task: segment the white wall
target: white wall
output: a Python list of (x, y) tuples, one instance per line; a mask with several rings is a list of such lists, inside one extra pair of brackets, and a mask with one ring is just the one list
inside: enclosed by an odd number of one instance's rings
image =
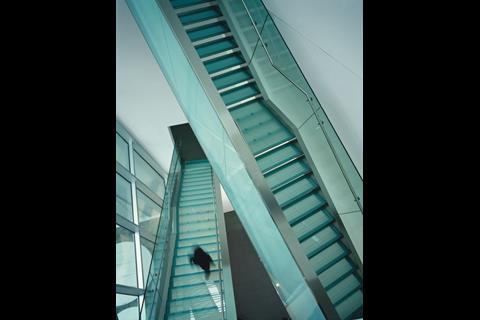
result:
[(167, 173), (168, 172), (173, 148), (173, 144), (167, 126), (188, 122), (185, 117), (171, 89), (128, 8), (124, 0), (116, 0), (116, 116), (126, 128)]
[(360, 173), (363, 177), (363, 2), (359, 0), (263, 0), (291, 51), (317, 97), (322, 105)]

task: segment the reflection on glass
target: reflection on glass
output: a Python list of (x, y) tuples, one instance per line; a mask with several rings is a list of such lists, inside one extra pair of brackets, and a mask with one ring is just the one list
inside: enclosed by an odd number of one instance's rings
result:
[(154, 169), (136, 152), (134, 154), (135, 176), (138, 178), (146, 185), (155, 193), (163, 199), (164, 195), (164, 181), (160, 174)]
[(222, 303), (225, 311), (225, 301), (222, 301), (222, 297), (223, 298), (220, 293), (218, 286), (213, 283), (211, 283), (207, 282), (206, 284), (209, 292), (214, 302), (217, 307), (219, 312), (222, 312)]
[(128, 148), (128, 144), (117, 132), (116, 137), (116, 161), (117, 161), (127, 169), (129, 169), (129, 159)]
[(116, 284), (119, 284), (128, 286), (137, 287), (136, 265), (135, 254), (134, 238), (134, 234), (128, 230), (116, 224)]
[(139, 226), (141, 235), (150, 237), (150, 238), (154, 239), (156, 234), (157, 228), (161, 213), (161, 207), (144, 194), (141, 191), (137, 190), (137, 198), (139, 218)]
[(138, 320), (139, 313), (138, 302), (138, 297), (121, 294), (116, 294), (116, 309), (117, 315), (119, 320)]
[(129, 220), (133, 222), (132, 198), (131, 190), (131, 186), (129, 182), (117, 173), (116, 176), (116, 213)]
[(143, 269), (143, 276), (144, 286), (146, 286), (146, 284), (150, 267), (150, 264), (154, 248), (154, 243), (142, 237), (141, 238), (141, 250)]

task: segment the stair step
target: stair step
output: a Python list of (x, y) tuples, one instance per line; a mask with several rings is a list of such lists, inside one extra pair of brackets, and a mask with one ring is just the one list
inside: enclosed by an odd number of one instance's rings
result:
[[(216, 260), (221, 249), (220, 245), (221, 244), (216, 242), (209, 245), (202, 245), (202, 249), (212, 257), (213, 260), (213, 255), (215, 255)], [(185, 250), (181, 252), (179, 251), (175, 253), (175, 259), (182, 259), (178, 261), (186, 261), (189, 263), (191, 262), (183, 259), (189, 259), (194, 253), (196, 246), (194, 246), (194, 245), (190, 247), (190, 250), (185, 249)], [(181, 253), (183, 254), (178, 254)]]
[(209, 295), (211, 290), (214, 291), (216, 290), (208, 289), (214, 286), (218, 291), (222, 291), (221, 290), (220, 281), (215, 282), (210, 282), (207, 287), (207, 283), (201, 283), (188, 287), (172, 288), (171, 297), (172, 301), (174, 300), (189, 299), (190, 297), (201, 296)]
[(292, 139), (281, 146), (270, 152), (257, 157), (256, 160), (262, 172), (264, 173), (274, 168), (283, 163), (296, 158), (303, 155), (296, 142), (296, 139)]
[[(228, 93), (239, 88), (244, 87), (251, 84), (255, 83), (255, 79), (251, 78), (241, 82), (236, 83), (222, 89), (218, 90), (219, 93), (222, 94)], [(258, 93), (258, 90), (257, 91)]]
[(185, 6), (178, 9), (175, 9), (175, 11), (177, 15), (181, 15), (188, 12), (195, 11), (218, 5), (217, 1), (207, 1), (209, 2), (204, 2), (188, 6)]
[(233, 69), (241, 68), (241, 65), (246, 62), (241, 55), (237, 54), (235, 55), (230, 55), (205, 63), (206, 68), (211, 77), (223, 74), (219, 71), (223, 71), (226, 73), (230, 72)]
[(242, 132), (247, 143), (256, 157), (265, 151), (272, 151), (280, 147), (282, 143), (287, 142), (294, 137), (290, 131), (271, 115), (271, 113), (263, 106), (263, 99), (262, 99), (248, 103), (241, 107), (242, 112), (238, 112), (237, 109), (231, 111), (232, 116), (237, 119), (246, 113), (253, 113), (259, 111), (268, 115), (268, 118), (273, 119), (267, 123), (247, 128), (244, 125), (241, 121), (237, 122)]
[(212, 185), (212, 179), (201, 179), (197, 180), (193, 180), (185, 182), (182, 183), (183, 187), (188, 188), (196, 187), (201, 186), (208, 185), (208, 184)]
[(274, 152), (280, 148), (286, 145), (297, 141), (296, 137), (292, 137), (288, 139), (286, 139), (280, 143), (264, 150), (262, 150), (256, 153), (254, 156), (256, 159)]
[(204, 309), (192, 309), (191, 311), (182, 313), (173, 314), (169, 314), (168, 316), (168, 320), (193, 320), (191, 319), (200, 320), (222, 320), (223, 318), (223, 313), (218, 309), (220, 308), (213, 307), (212, 308)]
[(274, 194), (287, 187), (298, 182), (298, 181), (303, 179), (305, 178), (312, 177), (312, 171), (310, 170), (302, 172), (300, 172), (294, 176), (289, 180), (288, 180), (283, 183), (276, 186), (274, 187), (276, 188), (271, 188), (271, 190)]
[(230, 32), (226, 32), (214, 35), (213, 35), (209, 37), (197, 40), (192, 42), (193, 46), (196, 47), (200, 46), (214, 42), (224, 39), (227, 39), (233, 37), (233, 34)]
[(207, 177), (192, 178), (188, 178), (186, 181), (184, 178), (182, 185), (185, 187), (190, 187), (199, 185), (203, 185), (208, 183), (213, 184), (211, 175)]
[(208, 2), (210, 2), (210, 0), (171, 0), (171, 3), (174, 9), (182, 8), (183, 7), (187, 7), (198, 4)]
[(229, 87), (233, 86), (239, 83), (242, 83), (248, 80), (253, 80), (253, 78), (249, 70), (247, 69), (238, 69), (234, 71), (226, 74), (222, 76), (216, 77), (213, 81), (216, 87), (219, 91), (221, 94), (223, 89), (224, 90)]
[(309, 259), (310, 259), (319, 254), (333, 243), (337, 241), (337, 240), (341, 238), (341, 234), (333, 225), (329, 225), (316, 233), (301, 243), (301, 246), (304, 251)]
[(272, 169), (265, 174), (265, 178), (267, 183), (274, 193), (278, 189), (284, 188), (288, 186), (288, 182), (293, 180), (298, 177), (306, 174), (311, 172), (311, 170), (304, 158), (303, 159), (303, 154), (296, 158), (284, 163), (280, 166), (278, 166)]
[(334, 286), (337, 281), (342, 279), (342, 277), (346, 276), (351, 273), (355, 270), (353, 266), (349, 261), (348, 257), (344, 257), (346, 258), (341, 259), (330, 267), (318, 275), (318, 277), (323, 287), (327, 290)]
[(192, 171), (184, 173), (183, 177), (185, 178), (183, 179), (198, 178), (203, 177), (207, 177), (211, 176), (212, 173), (210, 168), (208, 169), (199, 169)]
[(209, 193), (205, 193), (197, 195), (185, 195), (181, 194), (180, 199), (180, 201), (187, 201), (198, 200), (202, 200), (207, 198), (211, 198), (213, 197), (213, 193), (211, 192), (207, 192)]
[(222, 15), (216, 7), (209, 6), (209, 7), (189, 12), (179, 15), (179, 18), (182, 24), (187, 26), (191, 24), (198, 23), (209, 20), (215, 18), (221, 17)]
[(215, 214), (216, 210), (215, 205), (213, 204), (202, 204), (204, 205), (193, 206), (179, 207), (179, 216), (184, 216), (201, 214), (206, 213), (211, 213)]
[(192, 242), (190, 245), (186, 245), (180, 248), (178, 247), (177, 246), (176, 257), (186, 256), (189, 256), (193, 254), (196, 245), (200, 245), (206, 252), (213, 252), (217, 251), (219, 246), (217, 242), (216, 241), (216, 237), (212, 239), (207, 239), (202, 242), (197, 244)]
[(305, 219), (294, 226), (292, 228), (299, 241), (302, 242), (321, 230), (329, 224), (333, 222), (334, 220), (333, 216), (326, 210), (319, 210), (314, 214)]
[[(182, 209), (192, 208), (190, 209), (194, 210), (190, 212), (192, 212), (199, 206), (205, 206), (209, 205), (214, 206), (214, 202), (212, 198), (210, 201), (206, 200), (202, 201), (194, 201), (181, 204), (180, 204), (179, 208)], [(183, 212), (185, 212), (184, 210)]]
[(301, 179), (297, 180), (293, 183), (279, 190), (275, 191), (274, 195), (276, 199), (282, 209), (294, 204), (315, 191), (319, 189), (319, 187), (315, 180), (308, 176), (305, 176)]
[(292, 226), (298, 223), (309, 216), (310, 214), (315, 212), (322, 208), (322, 207), (327, 205), (326, 201), (322, 197), (315, 193), (313, 193), (297, 202), (294, 204), (283, 210), (286, 218)]
[[(334, 304), (337, 304), (337, 301), (348, 293), (357, 289), (358, 289), (358, 287), (352, 288), (355, 286), (346, 287), (345, 280), (349, 283), (353, 281), (357, 285), (361, 285), (361, 284), (357, 275), (354, 268), (351, 268), (350, 271), (346, 272), (341, 275), (327, 287), (325, 287), (325, 291), (332, 291), (336, 290), (337, 291), (341, 289), (342, 289), (343, 295), (335, 299), (334, 297), (330, 297), (330, 298)], [(345, 260), (348, 258), (345, 258), (339, 261)], [(346, 279), (349, 278), (350, 280)]]
[(355, 274), (356, 273), (352, 273), (346, 277), (329, 290), (327, 293), (330, 299), (334, 305), (337, 305), (346, 299), (357, 290), (361, 288), (361, 283)]
[(213, 195), (208, 195), (210, 196), (203, 197), (196, 199), (180, 199), (179, 203), (181, 208), (186, 207), (198, 205), (203, 205), (207, 203), (212, 203), (215, 198)]
[[(189, 316), (191, 315), (191, 312), (202, 311), (210, 310), (214, 312), (218, 312), (218, 308), (213, 300), (212, 296), (202, 296), (182, 301), (183, 300), (177, 301), (170, 301), (169, 306), (169, 317), (173, 315), (180, 314), (185, 314)], [(217, 298), (220, 305), (220, 297)]]
[(207, 27), (197, 29), (192, 31), (188, 31), (187, 33), (190, 39), (193, 43), (207, 39), (212, 37), (230, 32), (230, 30), (224, 21), (222, 22), (221, 22), (206, 26)]
[(194, 216), (201, 214), (205, 214), (209, 213), (211, 214), (215, 214), (215, 208), (212, 206), (203, 206), (205, 207), (195, 209), (193, 208), (185, 207), (187, 208), (182, 208), (181, 212), (179, 212), (179, 217)]
[(182, 253), (182, 254), (186, 252), (196, 245), (205, 246), (213, 244), (217, 245), (217, 236), (216, 234), (208, 237), (204, 237), (196, 239), (191, 239), (179, 240), (177, 244), (177, 250), (178, 254)]
[(310, 261), (312, 265), (316, 271), (317, 275), (321, 273), (340, 260), (345, 257), (350, 253), (337, 241), (322, 251), (311, 258)]
[(183, 186), (182, 191), (182, 193), (189, 193), (202, 191), (209, 192), (213, 192), (213, 185), (208, 186), (202, 185), (198, 186), (193, 186), (187, 187)]
[(260, 102), (256, 102), (247, 105), (241, 108), (230, 110), (232, 116), (239, 126), (243, 129), (249, 129), (253, 128), (257, 126), (262, 122), (266, 122), (270, 120), (273, 120), (277, 121), (269, 110), (264, 107)]
[(180, 195), (183, 196), (189, 197), (200, 196), (207, 194), (211, 194), (213, 189), (211, 190), (200, 189), (198, 190), (188, 191), (186, 192), (182, 190), (181, 191)]
[(262, 98), (262, 94), (259, 93), (244, 99), (231, 104), (229, 104), (227, 105), (227, 109), (231, 110), (242, 106), (248, 103)]
[(215, 222), (215, 216), (214, 212), (210, 213), (206, 213), (197, 215), (187, 215), (179, 217), (179, 225), (189, 225), (202, 223), (211, 221)]
[(189, 24), (184, 26), (184, 27), (186, 31), (190, 31), (196, 29), (213, 24), (218, 22), (225, 21), (225, 19), (222, 15), (221, 17), (217, 17), (201, 21)]
[[(182, 257), (177, 257), (175, 260), (175, 267), (188, 266), (195, 266), (190, 264), (190, 256), (180, 256)], [(218, 251), (214, 253), (212, 252), (208, 252), (208, 253), (211, 257), (215, 265), (217, 265), (219, 264), (218, 255), (219, 257)]]
[(229, 37), (230, 38), (221, 38), (218, 40), (207, 43), (196, 47), (196, 50), (200, 58), (204, 58), (217, 54), (221, 53), (225, 51), (233, 49), (238, 48), (238, 46), (236, 42), (235, 42), (233, 38)]
[(201, 61), (205, 63), (209, 61), (217, 60), (221, 58), (226, 56), (230, 56), (238, 52), (240, 52), (240, 50), (237, 46), (236, 48), (229, 49), (224, 51), (207, 56), (201, 58)]
[[(177, 277), (175, 276), (172, 278), (173, 288), (185, 288), (194, 286), (206, 283), (205, 276), (203, 270), (201, 271), (203, 272), (199, 272), (192, 274), (179, 276)], [(214, 281), (220, 281), (220, 276), (218, 271), (212, 271), (210, 275), (209, 282)]]
[[(241, 63), (227, 67), (226, 68), (215, 71), (210, 71), (209, 69), (209, 74), (212, 79), (217, 78), (221, 76), (235, 71), (240, 70), (247, 68), (248, 64), (245, 62), (241, 62)], [(212, 70), (216, 68), (218, 66), (212, 66)]]
[(217, 231), (216, 228), (211, 228), (213, 229), (198, 230), (200, 231), (191, 232), (184, 234), (179, 234), (178, 239), (180, 240), (195, 239), (209, 237), (215, 235)]
[[(199, 266), (195, 265), (185, 265), (187, 266), (174, 267), (176, 266), (173, 267), (174, 277), (176, 278), (181, 277), (190, 276), (198, 274), (203, 275), (205, 274), (205, 271), (200, 268)], [(211, 267), (211, 272), (218, 272), (218, 265), (216, 262), (216, 266)]]
[[(311, 171), (308, 165), (304, 160), (305, 156), (302, 152), (294, 157), (292, 157), (285, 159), (276, 166), (274, 166), (263, 172), (264, 176), (269, 175), (275, 174), (275, 172), (277, 172), (285, 168), (285, 167), (298, 161), (304, 162), (307, 167), (307, 170), (299, 172), (302, 174), (305, 174), (311, 172)], [(294, 177), (298, 177), (298, 174), (294, 173), (293, 175), (292, 173), (292, 180)], [(277, 186), (274, 187), (277, 188)]]
[(216, 228), (216, 221), (214, 220), (209, 220), (211, 221), (202, 222), (191, 224), (181, 224), (178, 226), (179, 232), (183, 233), (198, 232), (203, 230), (208, 229)]
[(208, 163), (193, 163), (186, 165), (183, 172), (185, 173), (198, 172), (208, 170), (210, 171), (211, 169), (210, 165)]
[(260, 94), (258, 89), (255, 84), (250, 83), (250, 84), (242, 86), (237, 87), (229, 91), (222, 94), (221, 95), (222, 98), (225, 104), (225, 105), (229, 106), (239, 102), (247, 100), (259, 95)]
[(349, 319), (349, 317), (359, 310), (363, 305), (363, 294), (361, 290), (356, 290), (344, 300), (342, 302), (335, 306), (335, 308), (339, 315), (342, 320)]

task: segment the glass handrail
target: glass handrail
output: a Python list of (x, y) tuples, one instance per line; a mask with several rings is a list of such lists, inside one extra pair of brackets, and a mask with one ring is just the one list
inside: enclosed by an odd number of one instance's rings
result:
[[(302, 105), (312, 111), (308, 114), (315, 116), (317, 129), (321, 129), (331, 151), (360, 211), (363, 213), (363, 179), (344, 146), (326, 113), (307, 81), (285, 42), (268, 10), (262, 0), (241, 0), (241, 5), (232, 0), (223, 2), (229, 12), (234, 24), (238, 31), (246, 52), (248, 64), (253, 64), (264, 88), (270, 100), (279, 107), (288, 103), (297, 107), (297, 112), (306, 114), (302, 119), (307, 119), (308, 115), (305, 110), (301, 110), (297, 106)], [(276, 76), (275, 73), (280, 75), (282, 79)]]
[(168, 246), (168, 239), (172, 230), (172, 224), (173, 220), (170, 214), (171, 200), (176, 178), (180, 172), (181, 167), (179, 161), (177, 147), (174, 146), (168, 174), (162, 211), (157, 229), (156, 237), (152, 257), (149, 268), (148, 276), (144, 292), (144, 297), (140, 309), (140, 319), (152, 319), (152, 310), (154, 310), (154, 306), (161, 302), (156, 299), (159, 289), (160, 291), (163, 287), (162, 281), (166, 280), (162, 277), (164, 268), (166, 264), (166, 260), (168, 256), (166, 253)]
[(214, 175), (212, 167), (212, 182), (213, 188), (214, 202), (213, 200), (215, 211), (215, 225), (217, 230), (216, 235), (217, 246), (218, 258), (217, 262), (219, 265), (217, 266), (219, 271), (220, 286), (221, 306), (222, 319), (226, 319), (225, 316), (225, 293), (223, 277), (222, 257), (222, 253), (220, 248), (220, 244), (219, 233), (220, 233), (218, 220), (217, 215), (219, 214), (223, 214), (223, 208), (218, 208), (217, 197), (217, 191), (215, 186), (213, 177)]

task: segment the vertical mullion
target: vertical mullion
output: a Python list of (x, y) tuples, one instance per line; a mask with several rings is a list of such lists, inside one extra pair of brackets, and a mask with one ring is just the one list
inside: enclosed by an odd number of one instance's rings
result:
[[(140, 239), (139, 228), (140, 230), (139, 222), (139, 218), (137, 200), (136, 183), (136, 179), (134, 179), (131, 184), (132, 199), (133, 209), (133, 220), (134, 224), (138, 225), (138, 231), (134, 233), (135, 241), (135, 250), (137, 274), (137, 280), (138, 288), (144, 288), (143, 279), (143, 275), (142, 260)], [(128, 143), (129, 143), (129, 150), (130, 170), (131, 174), (135, 177), (135, 167), (133, 157), (133, 140), (130, 136)], [(143, 296), (139, 296), (139, 303), (141, 306), (141, 301), (143, 298)]]

